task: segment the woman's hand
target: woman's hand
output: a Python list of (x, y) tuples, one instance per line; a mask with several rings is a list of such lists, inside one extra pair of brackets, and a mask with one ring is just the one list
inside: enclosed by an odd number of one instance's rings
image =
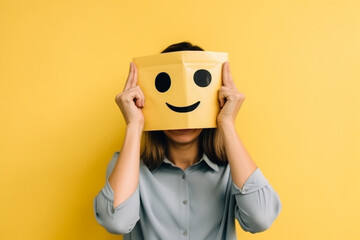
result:
[(121, 111), (124, 117), (126, 123), (128, 127), (132, 125), (138, 126), (142, 132), (144, 121), (144, 117), (141, 108), (144, 107), (144, 95), (139, 86), (137, 86), (137, 69), (135, 64), (131, 62), (130, 65), (129, 75), (128, 76), (123, 92), (115, 96), (115, 100)]
[(225, 150), (230, 167), (232, 179), (237, 187), (242, 188), (249, 176), (255, 171), (257, 167), (246, 150), (239, 137), (235, 128), (235, 120), (239, 110), (245, 98), (244, 94), (238, 91), (233, 80), (230, 72), (229, 63), (227, 62), (223, 63), (222, 80), (223, 84), (219, 92), (219, 100), (221, 109), (217, 119), (219, 131), (223, 138)]
[(219, 92), (220, 112), (217, 118), (217, 122), (220, 127), (224, 125), (230, 124), (234, 125), (236, 117), (240, 108), (242, 104), (245, 99), (245, 95), (238, 91), (234, 82), (231, 75), (229, 63), (225, 62), (222, 69), (222, 85)]
[(122, 147), (115, 165), (110, 175), (108, 180), (114, 193), (113, 205), (114, 209), (131, 196), (135, 192), (138, 185), (140, 160), (140, 145), (144, 122), (144, 118), (141, 109), (144, 105), (144, 96), (139, 86), (137, 86), (137, 70), (134, 63), (130, 63), (130, 70), (123, 92), (117, 95), (115, 99), (125, 119), (127, 126)]

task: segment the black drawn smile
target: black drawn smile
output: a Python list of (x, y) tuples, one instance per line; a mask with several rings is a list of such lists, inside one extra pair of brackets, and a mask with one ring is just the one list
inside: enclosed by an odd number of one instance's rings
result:
[(172, 110), (179, 113), (183, 113), (190, 112), (194, 110), (199, 106), (200, 102), (200, 101), (197, 102), (191, 105), (183, 107), (177, 107), (172, 105), (168, 103), (165, 104)]

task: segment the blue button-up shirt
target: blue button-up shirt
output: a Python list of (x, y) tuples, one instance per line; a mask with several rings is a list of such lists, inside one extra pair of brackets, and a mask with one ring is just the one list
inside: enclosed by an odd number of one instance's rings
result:
[[(236, 239), (235, 226), (235, 219), (237, 219), (243, 229), (254, 233), (267, 229), (272, 223), (279, 213), (281, 206), (278, 196), (259, 169), (252, 174), (241, 189), (234, 184), (231, 178), (229, 165), (218, 165), (212, 162), (204, 155), (200, 161), (184, 170), (176, 166), (166, 158), (158, 168), (151, 171), (142, 162), (140, 166), (140, 174), (138, 187), (128, 199), (114, 209), (113, 204), (113, 192), (107, 180), (105, 186), (95, 198), (94, 205), (96, 220), (110, 232), (124, 235), (124, 240), (138, 240), (146, 239), (155, 240), (159, 239), (168, 240), (182, 239), (191, 240), (221, 240)], [(107, 169), (107, 179), (111, 173), (119, 154), (117, 151)]]

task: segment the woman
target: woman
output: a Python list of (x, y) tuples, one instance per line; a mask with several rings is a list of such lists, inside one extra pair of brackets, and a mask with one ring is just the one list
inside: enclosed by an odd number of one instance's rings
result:
[[(145, 105), (144, 95), (137, 85), (137, 70), (135, 65), (131, 62), (129, 75), (122, 93), (116, 96), (116, 101), (126, 121), (126, 130), (124, 142), (120, 152), (115, 153), (108, 167), (106, 185), (94, 200), (94, 205), (97, 221), (112, 233), (124, 234), (124, 240), (131, 239), (191, 239), (195, 240), (210, 239), (236, 239), (235, 228), (235, 219), (237, 219), (243, 229), (253, 233), (267, 230), (279, 213), (281, 206), (278, 196), (252, 160), (238, 136), (235, 127), (235, 120), (245, 96), (237, 90), (232, 78), (228, 62), (225, 62), (222, 71), (222, 86), (219, 92), (220, 113), (217, 118), (218, 127), (214, 129), (193, 129), (146, 132), (144, 145), (140, 157), (140, 148), (144, 119), (141, 108)], [(200, 51), (204, 49), (186, 42), (168, 46), (163, 52), (190, 50)]]

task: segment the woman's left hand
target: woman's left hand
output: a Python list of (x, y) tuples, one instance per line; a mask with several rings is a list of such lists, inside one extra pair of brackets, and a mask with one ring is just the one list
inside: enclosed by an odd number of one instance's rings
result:
[(217, 118), (217, 122), (219, 126), (230, 124), (228, 123), (234, 124), (237, 115), (240, 108), (242, 104), (245, 99), (245, 95), (243, 93), (239, 92), (232, 78), (230, 70), (229, 62), (224, 62), (222, 69), (222, 85), (219, 91), (220, 112)]

